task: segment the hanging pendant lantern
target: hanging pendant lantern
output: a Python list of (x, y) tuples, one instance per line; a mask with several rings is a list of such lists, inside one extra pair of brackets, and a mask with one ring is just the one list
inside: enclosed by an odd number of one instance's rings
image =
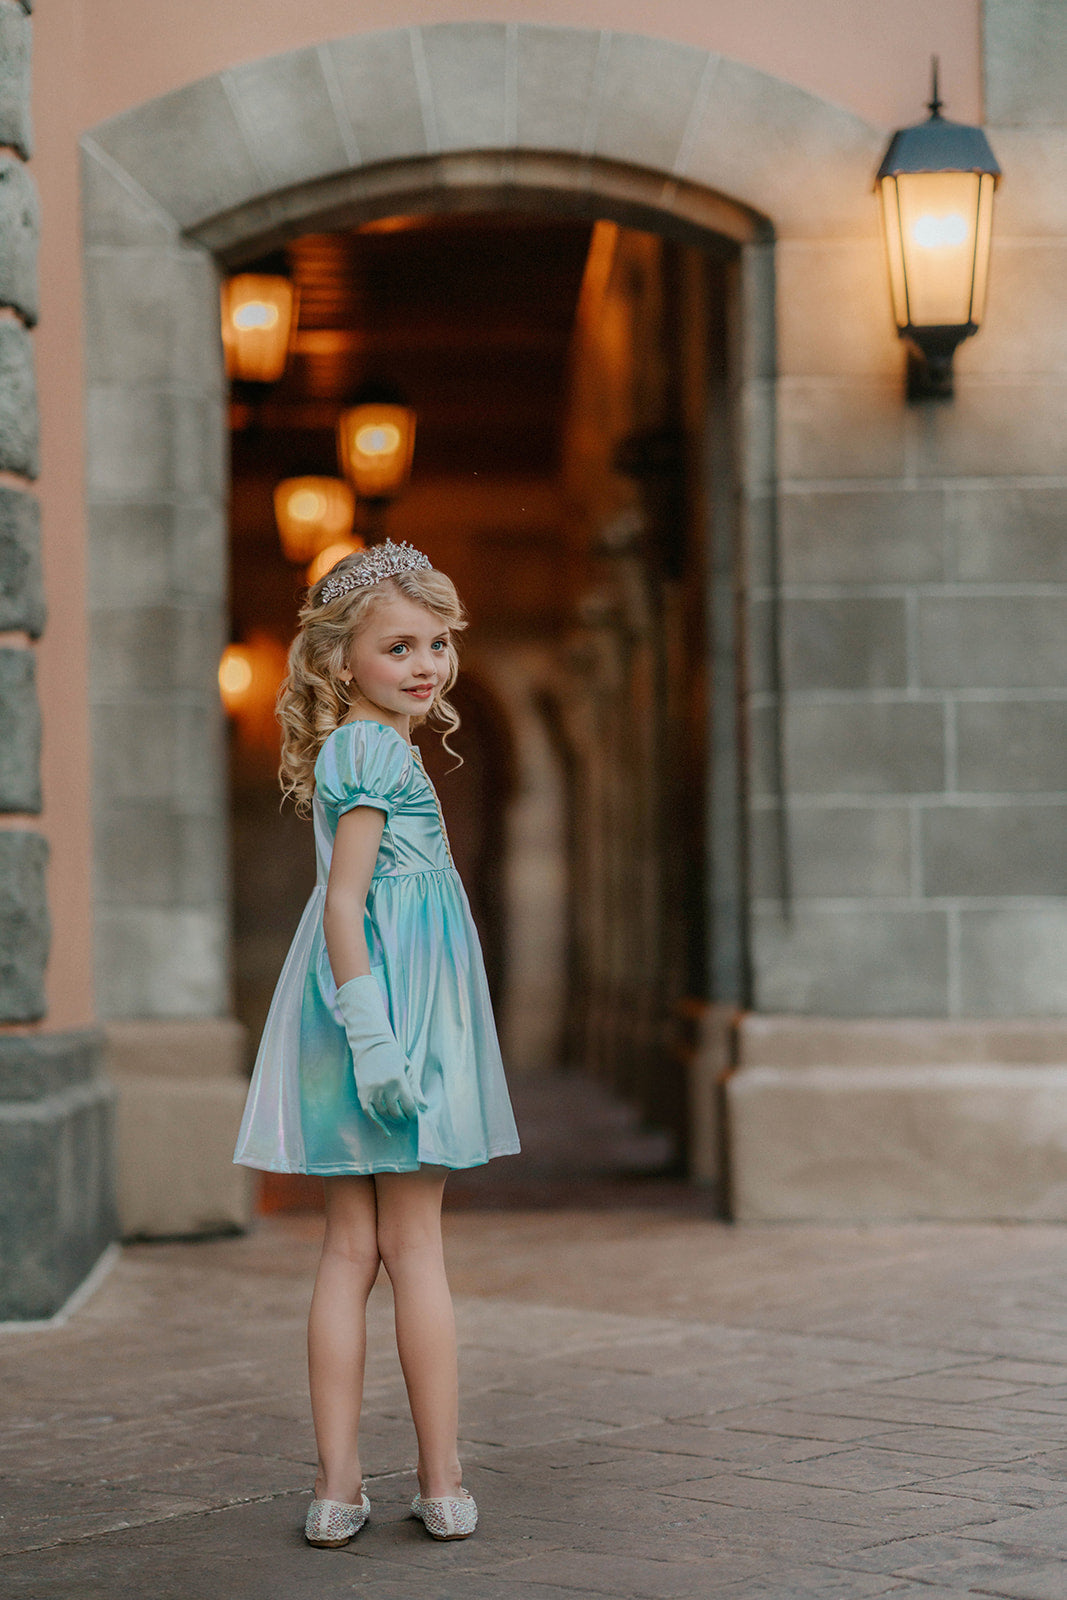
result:
[(281, 377), (286, 365), (297, 314), (297, 290), (286, 277), (257, 274), (239, 274), (221, 284), (222, 335), (227, 374), (231, 379), (261, 383), (273, 383)]
[(305, 579), (309, 588), (313, 586), (346, 556), (358, 553), (365, 548), (365, 542), (360, 536), (353, 536), (330, 545), (319, 552), (310, 563), (305, 574)]
[(274, 507), (281, 545), (287, 560), (301, 565), (310, 561), (325, 547), (350, 538), (355, 515), (355, 497), (349, 484), (342, 479), (322, 476), (303, 476), (283, 480), (274, 489)]
[(340, 415), (337, 428), (339, 458), (342, 469), (361, 500), (384, 502), (394, 499), (403, 489), (409, 474), (414, 450), (416, 415), (413, 410), (399, 403), (370, 401), (351, 406)]
[(263, 631), (254, 631), (245, 643), (230, 643), (222, 653), (218, 670), (219, 693), (227, 714), (234, 717), (253, 715), (271, 718), (278, 687), (286, 671), (286, 651), (281, 643)]

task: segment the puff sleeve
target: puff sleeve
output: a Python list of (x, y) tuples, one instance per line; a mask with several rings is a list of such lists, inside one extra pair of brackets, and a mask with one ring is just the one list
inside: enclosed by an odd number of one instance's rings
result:
[(316, 791), (326, 808), (338, 817), (359, 806), (369, 806), (384, 812), (387, 822), (407, 791), (414, 773), (414, 763), (407, 742), (394, 730), (377, 723), (357, 721), (341, 726), (327, 739), (317, 759), (315, 770)]

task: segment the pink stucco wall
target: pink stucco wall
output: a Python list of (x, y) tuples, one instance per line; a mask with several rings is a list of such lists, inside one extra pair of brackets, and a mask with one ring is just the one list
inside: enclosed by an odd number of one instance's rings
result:
[(980, 0), (802, 0), (523, 0), (360, 0), (229, 0), (51, 0), (34, 11), (36, 153), (32, 167), (42, 198), (41, 325), (36, 338), (41, 409), (46, 578), (50, 608), (49, 628), (39, 652), (45, 721), (43, 828), (52, 841), (51, 899), (55, 935), (49, 975), (50, 1027), (76, 1026), (92, 1016), (85, 613), (80, 265), (77, 142), (82, 131), (124, 109), (233, 64), (346, 34), (420, 23), (472, 20), (523, 21), (656, 34), (736, 57), (887, 127), (921, 116), (931, 53), (942, 56), (942, 85), (951, 116), (980, 120)]
[(364, 0), (356, 7), (348, 0), (250, 0), (223, 5), (201, 0), (61, 0), (47, 8), (56, 15), (78, 16), (82, 38), (80, 112), (85, 126), (183, 83), (237, 62), (344, 35), (412, 24), (468, 20), (521, 21), (656, 34), (736, 57), (851, 109), (872, 122), (910, 121), (921, 107), (932, 52), (942, 56), (945, 93), (955, 117), (979, 119), (979, 0), (818, 0), (547, 0)]

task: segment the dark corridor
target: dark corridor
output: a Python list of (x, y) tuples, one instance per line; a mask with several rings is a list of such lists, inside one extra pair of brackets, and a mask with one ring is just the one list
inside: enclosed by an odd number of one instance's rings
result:
[[(299, 321), (286, 374), (268, 390), (235, 390), (232, 402), (232, 639), (257, 647), (265, 667), (259, 692), (231, 717), (236, 1009), (254, 1044), (314, 871), (307, 825), (277, 808), (277, 737), (271, 709), (306, 575), (284, 558), (273, 520), (272, 489), (283, 477), (338, 473), (333, 434), (339, 409), (370, 379), (399, 391), (418, 416), (412, 474), (383, 531), (413, 541), (454, 578), (471, 616), (456, 699), (464, 724), (454, 741), (466, 764), (454, 772), (432, 731), (419, 734), (483, 941), (511, 1082), (527, 1105), (533, 1149), (511, 1195), (637, 1173), (681, 1176), (687, 1148), (687, 1061), (694, 1012), (706, 999), (705, 785), (710, 697), (705, 620), (704, 443), (709, 393), (722, 376), (727, 259), (614, 224), (520, 213), (393, 218), (346, 233), (306, 236), (245, 270), (284, 271), (299, 289)], [(570, 1138), (575, 1123), (587, 1125), (592, 1151), (582, 1163)], [(474, 1174), (454, 1186), (473, 1197), (480, 1186)]]

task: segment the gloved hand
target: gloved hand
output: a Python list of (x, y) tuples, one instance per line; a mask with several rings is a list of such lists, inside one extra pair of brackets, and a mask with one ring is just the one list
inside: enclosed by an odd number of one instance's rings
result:
[(426, 1103), (417, 1092), (411, 1068), (393, 1033), (376, 979), (371, 973), (348, 980), (337, 989), (336, 998), (352, 1053), (358, 1100), (365, 1113), (387, 1134), (396, 1130), (388, 1125), (413, 1118), (419, 1110), (427, 1110)]

